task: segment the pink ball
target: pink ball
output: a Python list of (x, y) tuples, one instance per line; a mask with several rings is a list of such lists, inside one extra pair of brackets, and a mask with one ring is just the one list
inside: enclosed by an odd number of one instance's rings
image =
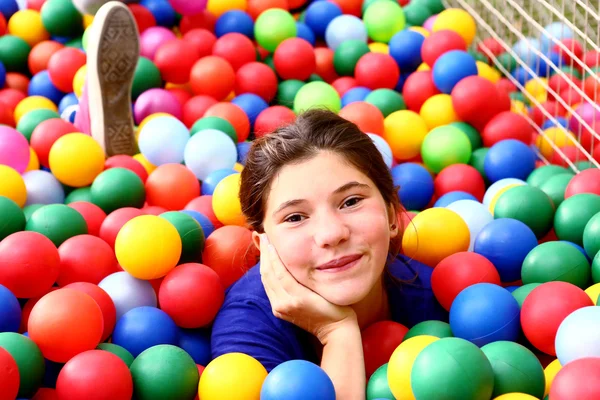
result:
[(140, 36), (140, 52), (141, 56), (154, 60), (155, 53), (162, 44), (172, 39), (176, 39), (176, 35), (170, 30), (164, 27), (150, 27), (143, 32)]
[(433, 26), (437, 17), (437, 14), (430, 17), (424, 22), (423, 27), (424, 28), (431, 32), (432, 30), (433, 32)]
[[(600, 120), (600, 112), (595, 107), (600, 107), (599, 105), (594, 105), (590, 103), (584, 103), (575, 108), (575, 113), (579, 115), (583, 120), (591, 126), (596, 120)], [(577, 135), (583, 127), (575, 116), (571, 116), (569, 120), (569, 129)]]
[(170, 3), (177, 12), (185, 16), (187, 15), (191, 16), (197, 14), (201, 12), (205, 9), (207, 4), (207, 0), (170, 0)]
[(0, 126), (0, 164), (9, 166), (22, 174), (26, 169), (30, 159), (30, 151), (28, 141), (23, 135), (13, 128), (5, 126)]
[(167, 90), (155, 88), (144, 92), (138, 98), (134, 106), (134, 113), (136, 121), (139, 124), (148, 116), (155, 113), (167, 113), (181, 120), (182, 116), (182, 107), (176, 96)]

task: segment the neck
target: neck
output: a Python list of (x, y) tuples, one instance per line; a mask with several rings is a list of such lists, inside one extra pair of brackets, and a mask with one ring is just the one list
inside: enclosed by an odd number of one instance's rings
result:
[(359, 326), (361, 330), (371, 325), (376, 322), (389, 319), (390, 317), (390, 312), (387, 293), (384, 286), (383, 276), (365, 298), (352, 306), (357, 316)]

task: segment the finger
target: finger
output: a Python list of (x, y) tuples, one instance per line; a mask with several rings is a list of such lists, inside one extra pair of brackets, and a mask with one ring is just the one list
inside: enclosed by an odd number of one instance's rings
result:
[(268, 295), (271, 294), (269, 297), (273, 299), (273, 301), (280, 301), (287, 300), (289, 295), (283, 288), (281, 284), (275, 275), (275, 273), (272, 267), (273, 265), (268, 247), (268, 239), (266, 239), (266, 235), (262, 234), (260, 242), (261, 252), (261, 268), (260, 266), (261, 279)]

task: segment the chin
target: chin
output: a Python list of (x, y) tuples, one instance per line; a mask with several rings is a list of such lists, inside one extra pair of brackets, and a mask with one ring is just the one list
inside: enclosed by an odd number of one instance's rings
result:
[(332, 287), (328, 287), (323, 290), (318, 290), (317, 293), (332, 304), (340, 306), (349, 306), (358, 303), (366, 297), (371, 288), (362, 285), (358, 286), (354, 284), (345, 286), (343, 282)]

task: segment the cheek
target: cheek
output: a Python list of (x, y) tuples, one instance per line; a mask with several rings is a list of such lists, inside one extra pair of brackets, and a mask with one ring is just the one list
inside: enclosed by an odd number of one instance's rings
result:
[(301, 280), (308, 272), (308, 266), (311, 262), (311, 237), (300, 229), (296, 230), (287, 230), (279, 234), (275, 233), (275, 237), (272, 241), (282, 261), (289, 271), (296, 279)]

